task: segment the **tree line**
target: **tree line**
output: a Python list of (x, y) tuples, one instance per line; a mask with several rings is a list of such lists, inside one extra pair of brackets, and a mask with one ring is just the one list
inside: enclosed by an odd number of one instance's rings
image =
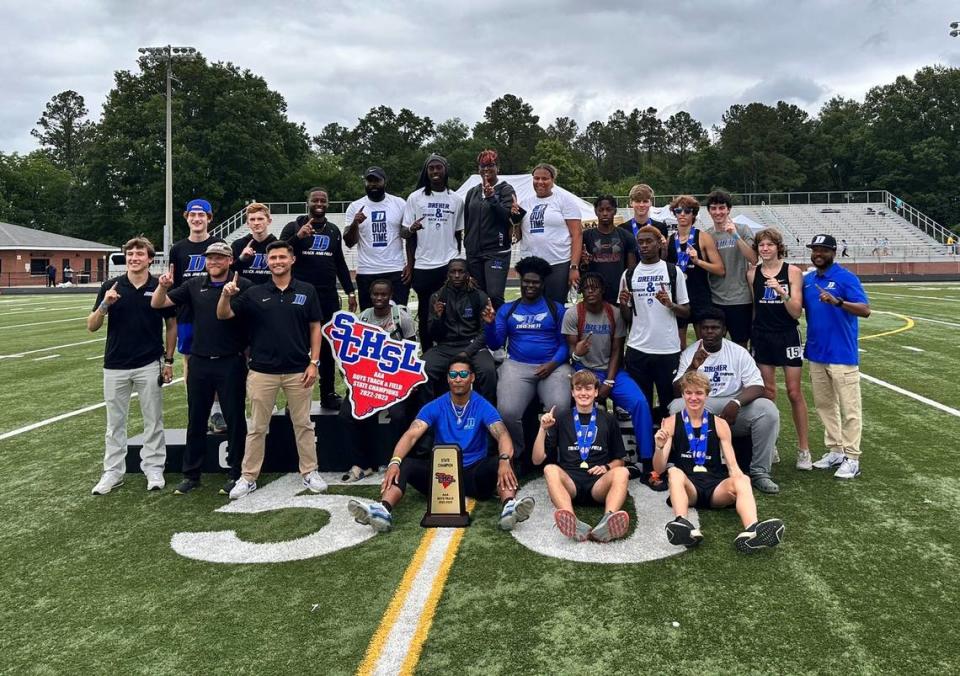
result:
[[(238, 211), (250, 197), (263, 201), (297, 201), (308, 186), (325, 185), (332, 200), (351, 200), (362, 193), (360, 176), (367, 166), (381, 165), (389, 175), (388, 191), (404, 196), (413, 189), (426, 154), (435, 151), (449, 158), (454, 188), (475, 171), (475, 156), (485, 147), (498, 149), (501, 174), (524, 173), (539, 161), (559, 167), (558, 183), (580, 195), (625, 194), (637, 181), (651, 184), (658, 193), (704, 193), (718, 187), (734, 192), (763, 192), (888, 189), (948, 227), (960, 224), (960, 206), (955, 188), (960, 177), (960, 69), (934, 65), (869, 90), (862, 102), (834, 97), (814, 116), (783, 100), (772, 106), (757, 102), (729, 106), (720, 123), (708, 129), (684, 110), (663, 118), (655, 108), (618, 110), (581, 128), (575, 120), (561, 116), (545, 125), (529, 103), (511, 93), (492, 101), (472, 128), (457, 117), (441, 121), (384, 105), (372, 109), (351, 128), (331, 122), (314, 135), (288, 118), (286, 101), (259, 76), (229, 63), (209, 63), (202, 58), (178, 64), (173, 106), (174, 208), (199, 195), (212, 201), (217, 222)], [(163, 67), (142, 59), (137, 72), (118, 71), (99, 120), (93, 121), (80, 93), (64, 91), (51, 98), (32, 132), (41, 148), (28, 154), (0, 153), (0, 220), (103, 242), (118, 243), (140, 232), (160, 242), (164, 215), (165, 91)], [(180, 218), (174, 218), (176, 238), (186, 234)]]

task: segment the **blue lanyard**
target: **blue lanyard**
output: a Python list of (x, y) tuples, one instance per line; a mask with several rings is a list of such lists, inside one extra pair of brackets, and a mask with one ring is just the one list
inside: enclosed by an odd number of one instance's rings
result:
[[(635, 239), (638, 237), (639, 226), (638, 225), (635, 218), (632, 218), (630, 222)], [(652, 219), (648, 218), (644, 225), (652, 225)]]
[(677, 258), (677, 262), (676, 265), (682, 270), (686, 270), (689, 264), (690, 257), (686, 250), (687, 247), (694, 247), (696, 240), (696, 235), (697, 231), (695, 227), (691, 227), (685, 247), (681, 247), (679, 232), (679, 230), (675, 236), (675, 246)]
[(709, 430), (709, 422), (706, 410), (703, 411), (702, 422), (698, 437), (695, 437), (688, 413), (685, 408), (682, 412), (682, 417), (688, 441), (688, 445), (691, 453), (697, 466), (704, 466), (706, 461), (707, 445)]
[(597, 435), (597, 408), (595, 404), (587, 427), (584, 431), (578, 412), (575, 407), (573, 413), (574, 424), (577, 440), (578, 449), (582, 462), (586, 462), (592, 445)]

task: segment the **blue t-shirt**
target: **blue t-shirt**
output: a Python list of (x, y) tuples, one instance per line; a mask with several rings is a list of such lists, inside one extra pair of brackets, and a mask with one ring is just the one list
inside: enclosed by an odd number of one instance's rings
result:
[(569, 354), (565, 337), (562, 332), (562, 321), (565, 310), (561, 304), (554, 303), (556, 310), (556, 321), (550, 312), (547, 303), (552, 302), (541, 296), (537, 303), (529, 304), (520, 302), (512, 312), (513, 303), (507, 303), (500, 307), (493, 323), (484, 325), (487, 346), (495, 350), (503, 346), (507, 341), (507, 351), (510, 359), (523, 363), (540, 365), (552, 361), (559, 363), (566, 362)]
[(867, 303), (868, 299), (859, 279), (853, 273), (835, 263), (821, 275), (818, 270), (804, 275), (803, 286), (803, 302), (806, 312), (807, 330), (804, 354), (806, 359), (819, 363), (853, 365), (859, 365), (858, 340), (858, 317), (834, 305), (820, 302), (818, 286), (838, 298), (855, 303)]
[(501, 421), (501, 417), (495, 408), (479, 394), (472, 392), (459, 424), (449, 392), (423, 406), (417, 416), (418, 419), (431, 426), (434, 432), (434, 440), (436, 444), (458, 444), (462, 451), (464, 468), (469, 467), (483, 459), (487, 454), (487, 430), (490, 425)]

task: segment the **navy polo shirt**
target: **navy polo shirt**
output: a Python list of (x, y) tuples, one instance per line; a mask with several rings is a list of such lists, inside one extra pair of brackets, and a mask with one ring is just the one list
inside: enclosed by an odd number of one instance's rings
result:
[(819, 286), (836, 297), (852, 303), (868, 303), (868, 299), (860, 281), (853, 273), (835, 263), (824, 272), (815, 271), (805, 274), (803, 280), (803, 303), (806, 311), (807, 329), (804, 356), (811, 361), (827, 364), (859, 365), (858, 343), (858, 317), (841, 308), (819, 300)]
[(143, 367), (153, 362), (159, 362), (164, 353), (164, 318), (174, 317), (174, 308), (155, 310), (150, 306), (151, 298), (158, 285), (158, 279), (150, 274), (143, 286), (135, 287), (126, 275), (108, 280), (102, 284), (93, 307), (94, 311), (102, 302), (106, 293), (116, 282), (119, 298), (110, 308), (106, 319), (107, 333), (103, 368), (129, 370)]
[[(168, 298), (178, 307), (188, 307), (193, 318), (193, 333), (191, 354), (202, 357), (220, 357), (239, 354), (246, 348), (248, 340), (245, 327), (238, 318), (224, 321), (217, 319), (216, 309), (224, 283), (212, 283), (208, 273), (200, 277), (190, 278), (178, 287), (168, 290)], [(250, 280), (240, 277), (238, 281), (241, 293), (254, 285)]]
[(232, 311), (248, 326), (250, 343), (250, 369), (258, 372), (273, 374), (284, 374), (304, 371), (310, 362), (310, 322), (322, 322), (322, 313), (314, 286), (291, 277), (289, 285), (282, 291), (276, 287), (272, 279), (264, 284), (252, 286), (232, 300)]

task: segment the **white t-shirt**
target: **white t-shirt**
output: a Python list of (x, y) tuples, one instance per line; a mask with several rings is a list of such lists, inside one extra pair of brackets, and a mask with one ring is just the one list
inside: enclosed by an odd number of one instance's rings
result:
[[(710, 353), (698, 370), (710, 379), (711, 389), (709, 397), (735, 397), (746, 387), (756, 385), (763, 386), (762, 376), (753, 358), (746, 349), (731, 341), (723, 338), (720, 349), (715, 353)], [(702, 341), (698, 340), (681, 354), (675, 381), (679, 379), (687, 370)]]
[(548, 197), (542, 199), (535, 196), (523, 200), (520, 205), (525, 211), (521, 226), (522, 230), (522, 238), (520, 244), (521, 257), (536, 256), (543, 258), (552, 265), (569, 262), (572, 256), (571, 237), (565, 219), (581, 219), (581, 212), (578, 205), (568, 194), (555, 191)]
[[(636, 312), (633, 317), (629, 335), (627, 339), (627, 346), (647, 354), (672, 354), (680, 351), (678, 327), (674, 313), (654, 297), (662, 285), (670, 295), (671, 286), (666, 262), (662, 260), (653, 265), (638, 264), (632, 273), (633, 306)], [(676, 277), (676, 304), (689, 304), (684, 273), (678, 269)], [(632, 271), (626, 270), (621, 279), (621, 290), (627, 288), (626, 277)], [(624, 306), (622, 312), (631, 312), (631, 309)]]
[(455, 232), (464, 230), (463, 199), (453, 191), (434, 192), (426, 196), (424, 188), (411, 193), (407, 199), (403, 217), (403, 226), (409, 228), (418, 218), (423, 217), (421, 224), (423, 228), (416, 233), (417, 242), (414, 267), (418, 269), (434, 269), (445, 265), (458, 254)]
[(356, 213), (362, 207), (367, 218), (359, 225), (359, 241), (357, 245), (357, 274), (380, 274), (401, 271), (406, 263), (403, 241), (400, 237), (400, 230), (405, 204), (403, 199), (387, 193), (382, 201), (374, 202), (365, 196), (351, 203), (345, 213), (345, 228), (348, 228)]

